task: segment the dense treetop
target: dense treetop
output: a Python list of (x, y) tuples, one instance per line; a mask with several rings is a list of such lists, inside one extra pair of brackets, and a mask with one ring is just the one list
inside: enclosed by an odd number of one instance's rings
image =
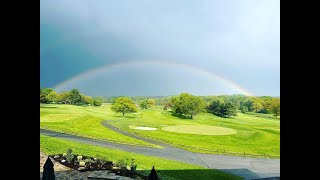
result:
[(78, 89), (73, 89), (69, 91), (65, 91), (60, 93), (54, 91), (53, 89), (49, 88), (40, 88), (40, 103), (61, 104), (66, 104), (83, 105), (87, 105), (100, 106), (103, 101), (102, 101), (100, 97), (93, 97), (82, 94), (80, 92)]
[(119, 97), (121, 98), (117, 98), (114, 103), (111, 107), (111, 109), (115, 112), (117, 112), (122, 113), (123, 117), (126, 113), (133, 113), (138, 111), (137, 107), (133, 101), (133, 100), (127, 97)]

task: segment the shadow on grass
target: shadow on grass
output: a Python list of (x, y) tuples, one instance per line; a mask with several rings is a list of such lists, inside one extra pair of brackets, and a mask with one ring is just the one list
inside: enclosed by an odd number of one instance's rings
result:
[(115, 117), (124, 118), (136, 118), (132, 116), (128, 116), (124, 115), (126, 116), (119, 115), (115, 115)]
[(281, 118), (278, 116), (277, 117), (271, 114), (256, 113), (249, 112), (248, 114), (248, 112), (244, 114), (250, 115), (256, 117), (260, 117), (272, 119), (277, 120)]
[[(172, 179), (191, 180), (205, 180), (218, 179), (216, 180), (225, 179), (241, 179), (243, 178), (239, 177), (229, 174), (225, 173), (221, 171), (209, 169), (189, 169), (185, 170), (156, 170), (156, 172), (158, 176), (161, 179)], [(149, 176), (150, 171), (147, 171), (147, 176), (148, 174)], [(145, 172), (138, 172), (141, 173), (146, 174)]]
[(181, 119), (191, 119), (190, 116), (183, 115), (172, 113), (174, 112), (170, 111), (168, 112), (171, 113), (171, 116), (180, 118)]
[[(189, 180), (200, 179), (198, 180), (216, 179), (218, 180), (223, 179), (221, 180), (228, 179), (261, 179), (261, 178), (265, 180), (276, 180), (280, 179), (280, 175), (272, 174), (268, 173), (264, 174), (258, 174), (247, 169), (221, 169), (217, 170), (207, 169), (189, 169), (187, 170), (156, 170), (156, 171), (158, 175), (161, 179), (168, 179), (173, 178), (185, 180), (185, 179)], [(141, 171), (139, 173), (144, 174), (148, 173), (149, 175), (150, 171)], [(267, 177), (265, 178), (262, 177)]]
[[(209, 169), (194, 169), (190, 170), (156, 170), (156, 172), (159, 178), (162, 179), (195, 180), (206, 180), (215, 179), (219, 180), (228, 179), (243, 179), (243, 178), (228, 174), (220, 171), (216, 171)], [(61, 170), (56, 171), (55, 169), (55, 178), (58, 179), (77, 179), (81, 177), (86, 179), (90, 174), (94, 177), (93, 172), (94, 171), (88, 172), (89, 171), (84, 172), (80, 172), (75, 170), (67, 170), (69, 171)], [(148, 175), (150, 174), (151, 170), (138, 170), (137, 173), (141, 175), (140, 178), (146, 180), (148, 180)], [(110, 173), (110, 176), (104, 178), (115, 179), (117, 175), (111, 175)], [(43, 174), (41, 171), (40, 174), (41, 179)]]
[[(223, 169), (219, 170), (205, 169), (188, 169), (186, 170), (156, 170), (157, 175), (162, 179), (170, 179), (175, 178), (173, 179), (190, 180), (207, 180), (215, 179), (219, 180), (230, 179), (257, 179), (272, 180), (276, 180), (280, 179), (280, 176), (278, 176), (271, 174), (263, 174), (263, 177), (262, 177), (255, 173), (247, 169)], [(84, 172), (78, 173), (69, 173), (65, 171), (55, 171), (55, 175), (57, 179), (62, 179), (65, 177), (68, 179), (77, 178), (81, 173), (82, 175), (89, 174)], [(150, 174), (151, 170), (139, 170), (136, 172), (144, 176), (148, 179), (147, 176)], [(42, 173), (40, 173), (41, 177)]]
[(114, 116), (116, 117), (120, 117), (121, 119), (121, 117), (126, 118), (134, 118), (136, 117), (128, 116), (124, 115), (126, 116), (118, 115)]
[(59, 107), (53, 106), (40, 106), (40, 108), (57, 108)]
[[(272, 173), (258, 174), (253, 172), (247, 169), (218, 169), (221, 171), (230, 174), (236, 175), (242, 177), (246, 179), (250, 179), (255, 180), (253, 179), (258, 179), (273, 180), (280, 179), (280, 175), (270, 174)], [(263, 178), (264, 176), (266, 178)], [(262, 175), (263, 177), (261, 177)]]
[[(187, 120), (191, 120), (193, 119), (189, 116), (184, 115), (182, 114), (183, 115), (173, 113), (172, 111), (169, 111), (170, 115), (174, 117), (178, 117), (178, 118)], [(229, 119), (235, 119), (235, 117), (233, 116), (228, 117), (224, 116), (220, 116), (216, 114), (214, 115), (218, 116), (222, 118)]]

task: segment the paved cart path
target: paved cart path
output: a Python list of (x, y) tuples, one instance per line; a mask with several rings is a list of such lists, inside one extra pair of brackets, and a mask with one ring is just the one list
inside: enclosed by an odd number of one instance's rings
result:
[(197, 153), (192, 152), (182, 149), (160, 142), (152, 140), (131, 134), (125, 131), (119, 129), (110, 125), (105, 121), (103, 125), (119, 133), (138, 139), (155, 144), (163, 146), (165, 148), (153, 148), (130, 145), (121, 144), (100, 140), (89, 138), (63, 133), (52, 131), (50, 130), (40, 129), (40, 134), (74, 141), (98, 146), (110, 148), (147, 155), (188, 163), (204, 167), (217, 169), (233, 174), (240, 176), (246, 179), (253, 179), (266, 178), (279, 179), (280, 175), (280, 160), (278, 159), (255, 158), (234, 156), (220, 155)]

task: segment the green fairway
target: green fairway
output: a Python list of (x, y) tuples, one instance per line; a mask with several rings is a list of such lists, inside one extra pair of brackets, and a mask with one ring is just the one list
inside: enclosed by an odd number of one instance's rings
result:
[(189, 134), (208, 135), (228, 135), (237, 133), (237, 131), (233, 130), (233, 129), (221, 127), (213, 126), (194, 125), (193, 125), (177, 125), (173, 126), (167, 126), (162, 128), (162, 130), (170, 132), (182, 133)]
[(143, 141), (139, 140), (120, 134), (101, 125), (101, 122), (112, 115), (111, 111), (110, 111), (108, 106), (97, 107), (87, 106), (61, 105), (41, 105), (40, 110), (40, 127), (42, 128), (79, 135), (86, 137), (111, 141), (124, 144), (130, 144), (142, 146), (160, 147), (161, 146), (151, 144)]
[[(136, 114), (129, 114), (124, 117), (120, 114), (113, 113), (110, 109), (110, 104), (104, 104), (100, 107), (64, 105), (41, 105), (40, 111), (41, 113), (41, 127), (45, 127), (49, 129), (67, 132), (94, 138), (106, 139), (123, 143), (134, 144), (138, 144), (146, 146), (151, 144), (119, 134), (101, 125), (101, 121), (108, 120), (108, 123), (123, 130), (154, 139), (163, 141), (194, 152), (217, 153), (225, 151), (232, 153), (247, 154), (262, 154), (275, 156), (279, 158), (280, 152), (280, 122), (279, 118), (252, 113), (248, 114), (238, 113), (238, 116), (231, 118), (222, 118), (209, 113), (201, 113), (192, 119), (183, 119), (173, 116), (170, 111), (166, 111), (161, 108), (154, 108), (146, 110), (141, 110)], [(145, 130), (133, 129), (136, 127), (147, 127), (158, 128), (155, 130)], [(180, 127), (188, 127), (188, 129), (178, 128)], [(211, 135), (204, 135), (200, 133), (206, 134), (211, 133)], [(208, 126), (213, 129), (207, 129)], [(63, 115), (70, 115), (70, 117)]]
[(68, 148), (72, 148), (74, 154), (93, 156), (99, 155), (107, 158), (112, 161), (116, 162), (120, 160), (124, 160), (128, 159), (130, 161), (133, 157), (136, 165), (139, 172), (148, 175), (152, 167), (155, 166), (157, 172), (161, 179), (214, 179), (242, 179), (242, 178), (229, 174), (224, 173), (216, 170), (208, 169), (202, 167), (170, 160), (149, 156), (117, 150), (79, 143), (41, 135), (40, 138), (40, 149), (47, 154), (51, 155), (56, 154), (60, 154), (65, 153)]
[[(256, 117), (258, 115), (238, 113), (238, 116), (231, 118), (222, 118), (209, 113), (201, 113), (192, 119), (182, 119), (178, 117), (172, 116), (171, 112), (158, 108), (156, 109), (141, 110), (138, 115), (130, 118), (111, 118), (108, 122), (112, 125), (124, 130), (147, 137), (168, 142), (174, 145), (194, 152), (217, 153), (227, 151), (231, 153), (245, 154), (261, 154), (273, 156), (279, 159), (280, 153), (280, 122), (279, 118), (271, 117)], [(171, 126), (182, 126), (180, 125), (203, 126), (212, 126), (226, 128), (236, 131), (236, 134), (224, 135), (212, 135), (190, 134), (164, 131), (164, 128)], [(137, 127), (140, 126), (157, 128), (157, 130), (151, 131), (147, 131), (134, 129), (131, 127)]]

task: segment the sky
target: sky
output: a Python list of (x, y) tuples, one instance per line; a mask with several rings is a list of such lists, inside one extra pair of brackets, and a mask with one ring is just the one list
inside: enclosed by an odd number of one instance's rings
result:
[(244, 94), (260, 96), (264, 95), (275, 96), (280, 96), (280, 2), (275, 0), (192, 0), (188, 1), (178, 0), (173, 1), (165, 0), (139, 0), (135, 1), (129, 0), (108, 1), (104, 0), (40, 0), (40, 81), (41, 87), (48, 87), (61, 91), (77, 88), (82, 92), (91, 96), (142, 95), (174, 95), (184, 91), (197, 95)]

